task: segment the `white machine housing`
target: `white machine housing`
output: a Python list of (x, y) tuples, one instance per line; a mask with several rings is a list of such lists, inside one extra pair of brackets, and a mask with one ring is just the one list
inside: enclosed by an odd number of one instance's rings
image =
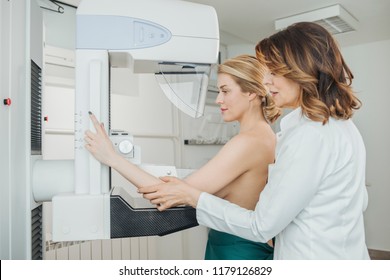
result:
[(42, 203), (35, 201), (32, 193), (31, 182), (32, 167), (35, 162), (42, 159), (42, 131), (41, 110), (44, 79), (43, 46), (44, 39), (42, 11), (36, 1), (0, 1), (0, 38), (1, 42), (0, 51), (0, 95), (1, 99), (0, 112), (0, 174), (1, 178), (0, 189), (0, 259), (42, 259), (44, 252), (43, 246), (42, 215)]
[(110, 239), (110, 193), (109, 168), (101, 164), (91, 156), (84, 146), (84, 134), (87, 129), (93, 129), (88, 112), (93, 112), (100, 121), (104, 123), (108, 134), (109, 128), (109, 77), (110, 67), (128, 67), (136, 73), (155, 73), (163, 91), (173, 104), (186, 113), (198, 118), (202, 113), (207, 89), (210, 66), (217, 62), (219, 47), (218, 19), (214, 7), (177, 0), (83, 0), (77, 10), (76, 77), (75, 138), (74, 191), (53, 196), (53, 241)]

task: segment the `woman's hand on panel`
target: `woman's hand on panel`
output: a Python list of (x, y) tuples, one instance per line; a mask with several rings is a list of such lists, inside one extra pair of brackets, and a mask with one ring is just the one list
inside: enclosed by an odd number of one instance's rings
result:
[(115, 159), (118, 155), (115, 150), (111, 141), (104, 128), (104, 123), (99, 123), (94, 114), (89, 112), (91, 120), (97, 133), (92, 132), (91, 130), (87, 130), (85, 134), (85, 140), (86, 144), (85, 146), (88, 151), (99, 161), (105, 165), (112, 166), (115, 161)]

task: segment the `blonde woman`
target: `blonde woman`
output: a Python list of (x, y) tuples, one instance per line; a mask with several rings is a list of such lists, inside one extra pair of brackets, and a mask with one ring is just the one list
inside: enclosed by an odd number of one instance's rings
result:
[[(218, 83), (219, 93), (216, 100), (224, 121), (229, 122), (238, 121), (240, 125), (240, 132), (223, 146), (216, 156), (194, 173), (185, 178), (185, 182), (202, 192), (210, 193), (228, 201), (237, 204), (246, 209), (254, 210), (260, 194), (267, 181), (268, 165), (274, 162), (274, 155), (276, 139), (269, 123), (274, 121), (280, 113), (267, 93), (262, 81), (264, 77), (264, 68), (254, 56), (242, 55), (226, 61), (218, 67)], [(108, 137), (94, 116), (90, 115), (95, 126), (96, 132), (86, 131), (86, 147), (96, 159), (116, 170), (136, 186), (140, 187), (151, 186), (163, 181), (143, 171), (123, 158), (115, 152)], [(250, 241), (239, 237), (210, 229), (205, 259), (273, 259), (273, 248), (266, 241), (262, 243)]]

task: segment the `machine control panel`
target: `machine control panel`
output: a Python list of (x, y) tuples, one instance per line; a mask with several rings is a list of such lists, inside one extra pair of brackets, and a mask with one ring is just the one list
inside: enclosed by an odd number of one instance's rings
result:
[(110, 140), (111, 140), (116, 151), (118, 153), (134, 164), (140, 164), (141, 162), (141, 150), (139, 146), (135, 145), (134, 144), (134, 137), (128, 132), (123, 130), (119, 130), (113, 129), (111, 130), (110, 131)]
[(119, 130), (111, 130), (110, 133), (110, 138), (113, 144), (115, 149), (117, 152), (125, 157), (129, 158), (133, 158), (134, 156), (134, 147), (133, 143), (134, 141), (133, 136), (128, 133), (127, 131)]

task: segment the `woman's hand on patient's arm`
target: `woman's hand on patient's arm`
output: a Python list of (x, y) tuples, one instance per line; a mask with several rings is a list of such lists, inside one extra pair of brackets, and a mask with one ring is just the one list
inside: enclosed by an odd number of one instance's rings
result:
[(165, 210), (169, 208), (181, 205), (186, 205), (191, 206), (195, 208), (198, 202), (201, 191), (197, 189), (192, 187), (185, 182), (175, 177), (166, 176), (166, 177), (159, 178), (166, 183), (156, 185), (144, 187), (139, 187), (138, 192), (143, 194), (143, 197), (149, 200), (153, 204), (157, 205), (157, 209), (161, 211)]
[(99, 161), (104, 164), (110, 166), (114, 165), (117, 160), (119, 155), (115, 151), (113, 145), (106, 132), (102, 123), (100, 124), (94, 115), (90, 112), (90, 117), (97, 133), (93, 133), (91, 130), (86, 131), (85, 136), (86, 145), (85, 146), (88, 151)]

